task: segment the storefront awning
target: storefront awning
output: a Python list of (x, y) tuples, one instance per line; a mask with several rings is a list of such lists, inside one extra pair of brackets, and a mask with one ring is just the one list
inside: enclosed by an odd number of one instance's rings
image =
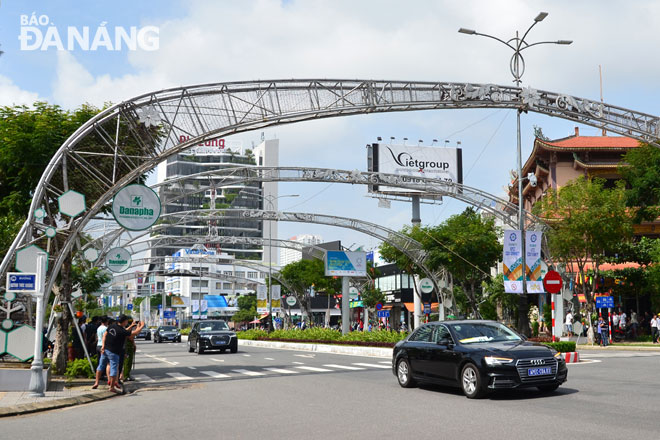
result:
[[(406, 303), (402, 303), (409, 312), (414, 312), (414, 303), (412, 302), (404, 302)], [(435, 303), (431, 303), (431, 311), (433, 312), (437, 312), (439, 307), (439, 305), (436, 301)], [(421, 313), (423, 313), (423, 304), (421, 304), (420, 314)]]

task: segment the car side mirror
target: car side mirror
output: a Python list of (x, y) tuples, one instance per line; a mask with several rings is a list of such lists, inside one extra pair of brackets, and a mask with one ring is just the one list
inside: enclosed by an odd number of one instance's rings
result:
[(450, 338), (440, 338), (442, 339), (438, 340), (437, 345), (444, 346), (448, 347), (449, 348), (453, 347), (454, 344)]

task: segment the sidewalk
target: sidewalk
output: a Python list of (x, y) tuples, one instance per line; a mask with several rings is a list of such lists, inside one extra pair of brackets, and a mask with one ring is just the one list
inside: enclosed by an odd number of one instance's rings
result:
[[(0, 392), (0, 417), (5, 417), (19, 415), (60, 408), (103, 400), (118, 395), (107, 390), (107, 386), (101, 386), (96, 390), (91, 389), (94, 380), (75, 380), (72, 387), (65, 387), (66, 380), (62, 379), (56, 378), (51, 381), (49, 390), (45, 392), (45, 397), (30, 397), (30, 392)], [(127, 392), (131, 392), (131, 388), (127, 388)]]

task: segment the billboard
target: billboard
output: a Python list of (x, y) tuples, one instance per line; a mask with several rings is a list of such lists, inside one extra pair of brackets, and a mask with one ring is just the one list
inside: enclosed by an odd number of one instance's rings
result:
[(366, 260), (366, 252), (326, 251), (325, 268), (325, 276), (355, 276), (362, 277), (366, 276), (366, 271), (367, 267)]
[(544, 293), (543, 280), (544, 271), (541, 258), (541, 250), (542, 232), (532, 231), (526, 231), (525, 249), (526, 259), (526, 277), (527, 293)]
[[(415, 182), (415, 177), (433, 178), (453, 183), (463, 183), (462, 164), (462, 150), (458, 148), (380, 144), (372, 144), (371, 158), (369, 171), (399, 175), (405, 181)], [(418, 191), (381, 185), (374, 185), (372, 189), (375, 192), (398, 195), (419, 193)]]

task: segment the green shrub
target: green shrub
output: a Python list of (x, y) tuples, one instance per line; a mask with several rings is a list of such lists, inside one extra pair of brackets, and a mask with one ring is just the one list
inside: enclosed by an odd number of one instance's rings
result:
[(191, 330), (191, 329), (189, 326), (188, 328), (184, 328), (180, 330), (180, 334), (183, 335), (189, 335)]
[(641, 335), (636, 338), (637, 343), (638, 342), (652, 342), (652, 338), (651, 335)]
[(95, 370), (98, 365), (98, 358), (96, 355), (90, 358), (94, 367), (94, 372), (91, 368), (86, 358), (81, 359), (77, 359), (73, 361), (68, 361), (66, 370), (65, 375), (68, 379), (79, 378), (90, 378), (90, 379), (95, 377)]
[(263, 330), (253, 329), (237, 332), (238, 339), (255, 340), (263, 339), (267, 339), (268, 333)]
[(558, 342), (542, 342), (542, 344), (555, 349), (556, 350), (563, 353), (570, 352), (576, 352), (576, 343), (572, 341), (560, 341)]
[(288, 330), (276, 330), (269, 334), (263, 330), (250, 330), (242, 331), (237, 333), (239, 339), (254, 340), (268, 340), (318, 342), (328, 343), (335, 342), (360, 342), (393, 344), (405, 338), (408, 334), (383, 330), (378, 330), (370, 332), (362, 332), (356, 331), (343, 335), (337, 330), (318, 327), (301, 330), (296, 329)]

